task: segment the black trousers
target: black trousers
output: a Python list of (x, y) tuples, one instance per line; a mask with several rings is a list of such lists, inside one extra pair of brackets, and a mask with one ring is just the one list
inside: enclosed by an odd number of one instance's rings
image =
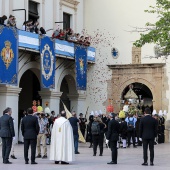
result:
[(131, 130), (133, 131), (129, 131), (127, 132), (128, 138), (128, 146), (132, 145), (131, 144), (131, 137), (133, 141), (133, 146), (135, 146), (135, 129)]
[(36, 149), (37, 139), (24, 139), (24, 155), (25, 161), (29, 161), (28, 156), (28, 152), (30, 144), (31, 146), (31, 162), (35, 162)]
[(148, 146), (149, 144), (150, 156), (150, 162), (153, 162), (154, 160), (154, 139), (144, 139), (142, 140), (143, 142), (143, 152), (144, 162), (146, 163), (148, 160)]
[(85, 135), (85, 129), (80, 129), (81, 132), (84, 138)]
[(6, 138), (8, 137), (2, 137), (2, 156), (4, 164), (6, 162), (8, 162), (10, 151), (11, 151), (12, 143), (13, 138), (11, 137)]
[(112, 152), (111, 153), (112, 161), (117, 163), (117, 158), (118, 154), (117, 147), (117, 141), (109, 141), (110, 148)]
[(103, 146), (104, 134), (99, 134), (101, 135), (92, 135), (93, 143), (93, 151), (95, 155), (97, 152), (97, 147), (99, 144), (100, 152), (101, 156), (103, 153)]

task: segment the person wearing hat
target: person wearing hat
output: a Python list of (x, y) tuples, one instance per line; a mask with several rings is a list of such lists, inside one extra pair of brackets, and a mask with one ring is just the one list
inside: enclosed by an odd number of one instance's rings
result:
[(164, 119), (162, 110), (160, 110), (158, 115), (159, 117), (158, 121), (159, 119), (158, 126), (159, 131), (158, 138), (158, 143), (164, 143), (165, 141), (165, 137), (164, 133), (165, 129), (165, 117)]
[(111, 151), (111, 153), (112, 161), (106, 164), (117, 164), (117, 158), (118, 154), (117, 147), (117, 141), (119, 140), (119, 136), (120, 126), (119, 122), (115, 120), (115, 115), (114, 113), (110, 113), (110, 119), (111, 119), (108, 125), (108, 130), (106, 140), (106, 144), (110, 143), (109, 144)]
[(79, 120), (80, 130), (84, 138), (85, 134), (86, 126), (87, 119), (85, 118), (83, 118), (83, 113), (80, 113), (79, 116)]

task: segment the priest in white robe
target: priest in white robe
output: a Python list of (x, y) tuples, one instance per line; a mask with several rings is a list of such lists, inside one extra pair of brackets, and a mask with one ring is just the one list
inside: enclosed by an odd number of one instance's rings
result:
[(52, 130), (51, 138), (50, 153), (50, 160), (54, 160), (55, 162), (55, 164), (59, 164), (61, 161), (61, 164), (70, 164), (68, 163), (74, 161), (74, 156), (75, 158), (74, 151), (74, 144), (73, 131), (70, 123), (69, 120), (66, 119), (66, 115), (65, 111), (62, 111), (61, 113), (61, 117), (55, 120)]

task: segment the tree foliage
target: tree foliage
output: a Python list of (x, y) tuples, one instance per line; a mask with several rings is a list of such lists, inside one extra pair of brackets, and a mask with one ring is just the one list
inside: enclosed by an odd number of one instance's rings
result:
[(142, 31), (145, 32), (140, 34), (140, 39), (135, 41), (134, 44), (137, 47), (141, 47), (145, 44), (148, 43), (152, 43), (156, 44), (157, 55), (159, 56), (168, 55), (170, 54), (170, 1), (168, 0), (156, 0), (156, 6), (150, 6), (150, 10), (144, 10), (146, 11), (144, 12), (157, 14), (157, 16), (158, 20), (154, 23), (147, 22), (146, 24), (146, 28)]

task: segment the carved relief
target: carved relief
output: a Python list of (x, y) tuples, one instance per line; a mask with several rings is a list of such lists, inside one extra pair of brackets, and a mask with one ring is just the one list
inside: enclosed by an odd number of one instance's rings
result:
[(132, 64), (141, 64), (141, 48), (137, 47), (132, 47)]
[(79, 3), (79, 1), (75, 0), (60, 0), (60, 7), (63, 5), (73, 9), (76, 11), (77, 11), (77, 6)]
[[(153, 105), (156, 110), (164, 109), (167, 110), (168, 106), (167, 104), (168, 102), (165, 96), (166, 96), (166, 90), (163, 83), (165, 78), (164, 75), (164, 70), (163, 68), (164, 64), (133, 64), (131, 65), (112, 65), (108, 66), (113, 70), (112, 73), (113, 74), (112, 78), (108, 83), (108, 100), (109, 98), (113, 99), (114, 106), (115, 110), (115, 112), (119, 112), (120, 106), (120, 101), (122, 97), (122, 93), (125, 88), (130, 84), (135, 83), (140, 83), (144, 84), (149, 88), (152, 93), (154, 102)], [(162, 103), (163, 97), (165, 102), (163, 102)], [(155, 75), (159, 75), (156, 78)], [(118, 77), (120, 78), (115, 78)]]

